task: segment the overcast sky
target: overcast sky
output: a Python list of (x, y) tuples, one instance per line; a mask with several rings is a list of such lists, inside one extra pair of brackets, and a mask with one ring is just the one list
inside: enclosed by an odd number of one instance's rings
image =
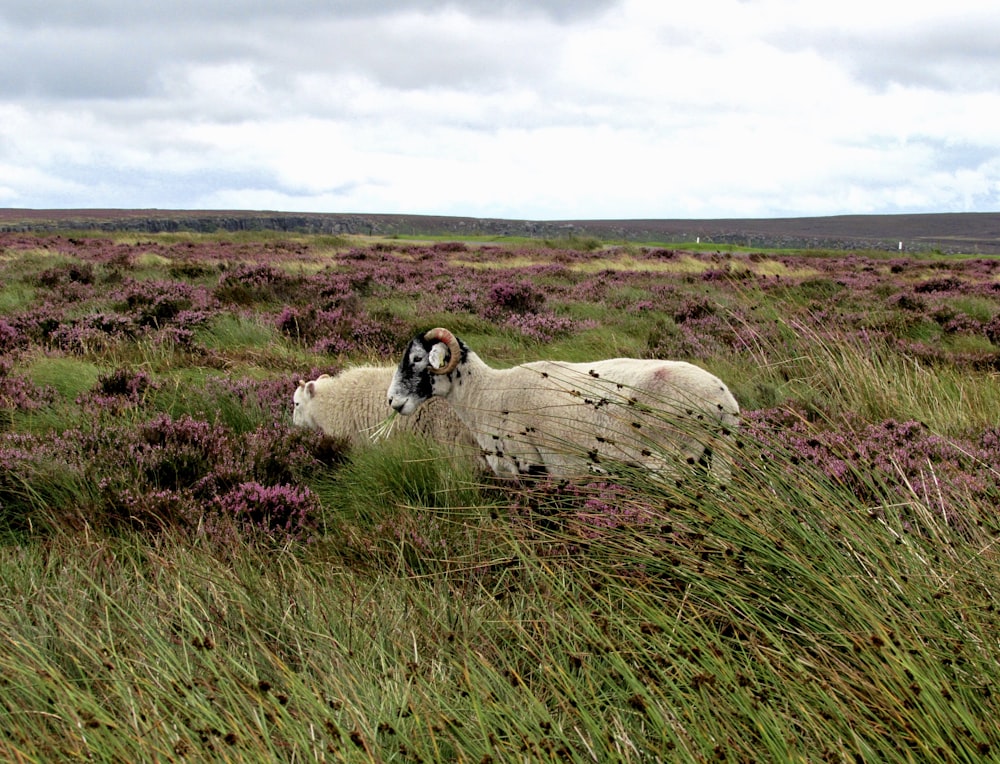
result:
[(294, 211), (440, 214), (534, 219), (773, 217), (867, 213), (1000, 211), (1000, 16), (994, 0), (842, 0), (831, 4), (790, 0), (476, 0), (393, 2), (389, 0), (102, 0), (0, 0), (0, 207), (244, 209)]

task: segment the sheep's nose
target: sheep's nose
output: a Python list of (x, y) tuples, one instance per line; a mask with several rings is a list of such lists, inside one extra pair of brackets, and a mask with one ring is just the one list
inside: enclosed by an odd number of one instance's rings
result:
[(397, 400), (393, 396), (389, 396), (388, 401), (389, 405), (397, 412), (401, 412), (405, 404), (405, 399), (401, 398)]

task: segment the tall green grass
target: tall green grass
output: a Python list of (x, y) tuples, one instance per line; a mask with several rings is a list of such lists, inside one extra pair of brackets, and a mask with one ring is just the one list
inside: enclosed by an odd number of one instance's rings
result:
[(726, 358), (716, 359), (710, 367), (726, 380), (746, 409), (793, 401), (805, 402), (824, 412), (846, 412), (869, 421), (897, 418), (921, 421), (940, 434), (953, 436), (995, 426), (1000, 405), (1000, 380), (994, 372), (940, 364), (932, 366), (899, 352), (882, 339), (852, 339), (848, 337), (826, 337), (815, 329), (798, 322), (782, 323), (782, 331), (772, 338), (754, 340), (752, 330), (745, 326), (740, 329), (748, 339), (749, 350), (732, 361)]
[(575, 531), (570, 515), (549, 512), (543, 525), (504, 507), (490, 487), (459, 480), (441, 463), (370, 452), (341, 489), (365, 491), (363, 508), (333, 516), (322, 541), (308, 548), (243, 548), (226, 552), (180, 537), (55, 538), (50, 544), (2, 547), (0, 569), (7, 605), (0, 617), (1, 749), (7, 758), (30, 761), (219, 759), (369, 761), (401, 760), (744, 761), (981, 761), (996, 753), (996, 613), (989, 594), (997, 573), (996, 530), (992, 507), (968, 506), (971, 530), (960, 533), (916, 497), (903, 504), (866, 505), (809, 468), (788, 469), (787, 455), (752, 461), (729, 493), (700, 493), (636, 481), (630, 499), (650, 506), (652, 521), (640, 526)]

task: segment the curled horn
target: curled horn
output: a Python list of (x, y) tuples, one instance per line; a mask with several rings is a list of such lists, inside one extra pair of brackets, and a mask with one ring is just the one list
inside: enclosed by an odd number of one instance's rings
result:
[(450, 353), (449, 360), (445, 366), (438, 370), (429, 365), (428, 369), (431, 373), (441, 375), (450, 373), (456, 368), (461, 359), (461, 351), (458, 341), (455, 337), (449, 330), (439, 327), (428, 331), (424, 336), (424, 340), (429, 342), (440, 341), (448, 346)]

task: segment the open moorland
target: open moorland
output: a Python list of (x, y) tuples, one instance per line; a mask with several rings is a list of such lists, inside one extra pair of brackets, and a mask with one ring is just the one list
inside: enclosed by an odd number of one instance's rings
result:
[(44, 210), (0, 208), (0, 231), (59, 230), (124, 231), (153, 233), (187, 231), (205, 232), (254, 230), (344, 235), (461, 237), (485, 239), (590, 237), (612, 243), (695, 242), (763, 248), (779, 248), (898, 251), (921, 252), (1000, 254), (1000, 213), (961, 213), (870, 215), (756, 219), (670, 219), (529, 221), (505, 219), (391, 214), (295, 213), (260, 211), (214, 211), (91, 209)]
[[(0, 757), (12, 761), (165, 761), (981, 762), (1000, 757), (1000, 627), (1000, 257), (874, 250), (615, 244), (566, 228), (542, 237), (492, 241), (259, 231), (172, 232), (7, 230), (0, 240)], [(586, 482), (505, 483), (482, 472), (473, 455), (400, 434), (361, 447), (291, 424), (296, 381), (361, 363), (394, 364), (415, 331), (449, 326), (494, 367), (547, 357), (572, 361), (624, 356), (692, 360), (726, 381), (744, 410), (732, 484), (721, 488), (694, 471), (668, 484), (627, 468)]]

